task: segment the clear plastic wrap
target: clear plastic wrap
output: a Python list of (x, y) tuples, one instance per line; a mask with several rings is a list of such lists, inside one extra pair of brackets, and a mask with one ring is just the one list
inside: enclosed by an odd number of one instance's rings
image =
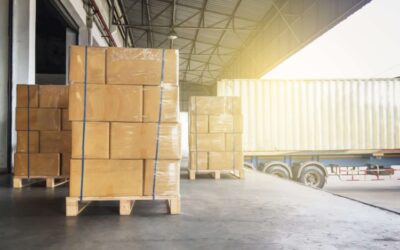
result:
[[(157, 131), (158, 123), (111, 123), (111, 159), (155, 159), (157, 142)], [(158, 137), (158, 160), (167, 159), (181, 159), (181, 148), (180, 144), (181, 140), (180, 135), (180, 125), (175, 123), (161, 123)]]
[[(86, 122), (85, 129), (85, 153), (84, 157), (88, 159), (109, 159), (110, 129), (110, 124), (107, 122)], [(72, 122), (72, 158), (82, 158), (82, 132), (83, 122)]]
[[(142, 122), (143, 98), (143, 90), (142, 86), (126, 85), (98, 85), (90, 84), (86, 86), (86, 121), (117, 121), (138, 122)], [(75, 84), (70, 86), (70, 95), (69, 118), (72, 121), (83, 121), (84, 101), (84, 84)]]
[[(68, 120), (68, 114), (66, 111), (68, 107), (68, 97), (69, 87), (62, 85), (31, 85), (21, 84), (17, 86), (17, 102), (16, 119), (17, 141), (14, 170), (15, 174), (21, 176), (28, 175), (28, 167), (30, 177), (41, 176), (59, 176), (61, 167), (68, 168), (70, 156), (67, 160), (67, 158), (71, 151), (71, 131), (70, 124)], [(65, 154), (62, 158), (66, 160), (61, 161), (61, 153)], [(28, 144), (28, 133), (29, 135), (29, 147)]]
[[(156, 166), (157, 164), (157, 170), (155, 178), (156, 183), (155, 186), (155, 196), (172, 196), (179, 195), (180, 173), (180, 160), (158, 160)], [(155, 160), (145, 160), (144, 172), (144, 195), (149, 196), (153, 194), (153, 182), (154, 176), (153, 177)]]
[(179, 122), (179, 87), (175, 85), (167, 84), (163, 84), (162, 87), (163, 94), (161, 100), (160, 95), (161, 86), (143, 86), (143, 122), (158, 122), (159, 116), (158, 118), (160, 107), (160, 100), (162, 107), (161, 118), (160, 122), (164, 123), (165, 122)]
[[(115, 160), (89, 159), (85, 159), (84, 179), (82, 188), (84, 197), (110, 197), (133, 196), (141, 196), (143, 193), (143, 160)], [(82, 160), (75, 159), (71, 160), (70, 173), (70, 197), (79, 197), (81, 189), (81, 174)]]
[[(162, 53), (162, 49), (125, 48), (108, 48), (106, 53), (107, 57), (106, 61), (107, 65), (107, 84), (122, 84), (145, 85), (160, 85), (161, 81)], [(164, 83), (178, 85), (178, 54), (177, 50), (166, 49), (165, 52), (164, 75)]]
[(242, 169), (243, 165), (242, 142), (242, 124), (241, 105), (239, 97), (192, 96), (190, 100), (189, 115), (189, 147), (190, 151), (189, 166), (190, 170), (237, 170)]
[[(105, 75), (106, 71), (105, 68), (106, 64), (105, 60), (106, 54), (106, 48), (94, 47), (88, 47), (87, 50), (88, 59), (87, 62), (87, 84), (105, 84)], [(85, 46), (71, 46), (70, 49), (69, 72), (69, 81), (71, 84), (78, 83), (84, 83), (85, 75)]]
[[(58, 176), (60, 173), (60, 154), (56, 153), (29, 153), (29, 168), (30, 176)], [(28, 153), (14, 153), (14, 176), (28, 176)]]
[(39, 104), (41, 108), (68, 108), (68, 96), (69, 87), (65, 85), (40, 85), (39, 88)]

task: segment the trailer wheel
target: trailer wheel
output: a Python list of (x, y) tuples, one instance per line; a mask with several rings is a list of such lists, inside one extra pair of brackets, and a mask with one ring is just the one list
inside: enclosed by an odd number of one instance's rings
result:
[(290, 174), (284, 167), (277, 165), (276, 166), (272, 166), (267, 169), (266, 172), (267, 173), (276, 176), (280, 178), (286, 179), (290, 179)]
[(304, 168), (301, 174), (299, 179), (301, 183), (305, 184), (305, 185), (317, 188), (323, 188), (323, 187), (325, 183), (325, 176), (323, 172), (319, 167), (315, 166), (308, 166)]

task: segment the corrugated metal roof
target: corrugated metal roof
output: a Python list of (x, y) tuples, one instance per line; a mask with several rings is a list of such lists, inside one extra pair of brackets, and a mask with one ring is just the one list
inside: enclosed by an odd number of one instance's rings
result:
[[(179, 49), (181, 53), (180, 64), (180, 82), (203, 84), (214, 84), (222, 69), (232, 57), (234, 52), (241, 48), (246, 40), (250, 38), (255, 27), (264, 19), (271, 7), (273, 1), (279, 2), (279, 0), (177, 0), (175, 7), (175, 31), (179, 37), (174, 42), (174, 48)], [(156, 47), (169, 48), (171, 42), (167, 39), (173, 19), (174, 0), (123, 0), (130, 24), (135, 27), (134, 32), (135, 43), (137, 47)], [(147, 7), (149, 7), (151, 23), (151, 30), (147, 15)], [(239, 29), (253, 29), (251, 30), (237, 30)], [(149, 30), (149, 39), (146, 31)]]

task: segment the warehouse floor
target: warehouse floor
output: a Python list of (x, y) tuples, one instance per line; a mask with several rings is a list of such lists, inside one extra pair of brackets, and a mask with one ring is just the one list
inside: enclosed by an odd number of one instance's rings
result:
[(183, 213), (179, 215), (167, 215), (166, 204), (162, 202), (137, 202), (132, 216), (119, 216), (116, 203), (95, 203), (89, 207), (78, 217), (66, 218), (64, 214), (64, 197), (68, 191), (66, 187), (48, 190), (38, 186), (17, 190), (9, 188), (10, 179), (6, 176), (0, 176), (0, 239), (1, 249), (20, 249), (28, 247), (32, 249), (122, 249), (130, 248), (135, 249), (311, 249), (400, 249), (400, 216), (326, 193), (259, 173), (247, 171), (246, 181), (234, 180), (228, 177), (218, 181), (205, 177), (191, 182), (183, 178), (181, 188)]

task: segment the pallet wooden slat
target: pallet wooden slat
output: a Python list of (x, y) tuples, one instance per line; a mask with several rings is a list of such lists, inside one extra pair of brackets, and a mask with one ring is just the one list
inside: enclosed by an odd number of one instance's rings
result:
[(245, 178), (244, 169), (238, 170), (197, 170), (188, 169), (188, 173), (190, 181), (191, 180), (195, 180), (196, 178), (196, 174), (199, 173), (207, 173), (212, 175), (214, 179), (220, 179), (221, 173), (226, 174), (231, 174), (239, 178), (239, 179), (243, 179)]
[[(39, 182), (46, 182), (46, 187), (49, 188), (54, 188), (58, 186), (62, 185), (68, 182), (69, 178), (66, 176), (57, 176), (53, 177), (47, 176), (34, 176), (30, 177), (24, 176), (14, 176), (13, 179), (13, 188), (21, 188), (26, 187)], [(23, 183), (25, 179), (27, 182)]]
[[(153, 196), (129, 196), (125, 197), (83, 197), (82, 202), (80, 202), (80, 197), (66, 197), (66, 216), (76, 216), (80, 213), (93, 201), (119, 201), (119, 211), (120, 215), (130, 215), (134, 207), (135, 201), (142, 200), (153, 200)], [(156, 196), (154, 200), (164, 200), (168, 202), (169, 210), (169, 214), (180, 214), (181, 211), (180, 198), (179, 196)]]

